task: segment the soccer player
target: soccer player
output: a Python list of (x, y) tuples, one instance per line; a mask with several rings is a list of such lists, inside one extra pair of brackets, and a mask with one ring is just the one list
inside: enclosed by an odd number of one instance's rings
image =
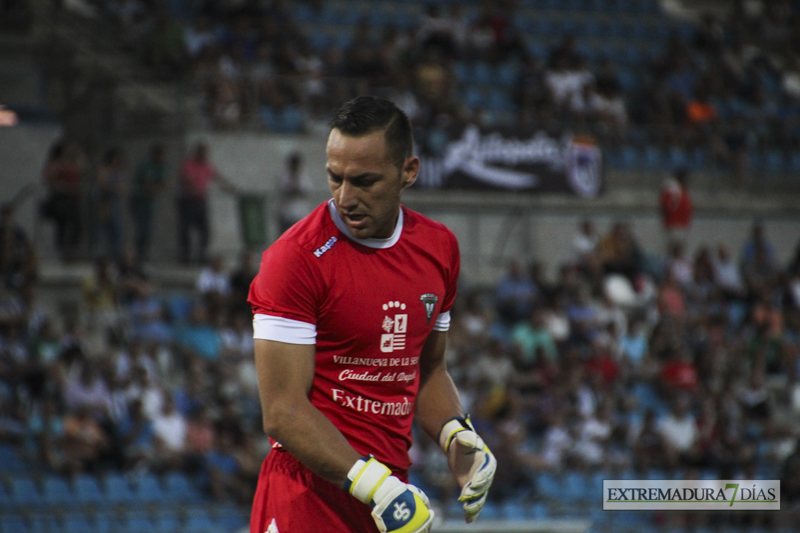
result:
[(251, 286), (249, 299), (254, 311), (255, 356), (265, 432), (270, 436), (274, 449), (263, 462), (251, 516), (251, 533), (340, 533), (383, 532), (413, 533), (428, 531), (434, 517), (426, 495), (407, 481), (412, 420), (441, 445), (459, 484), (467, 522), (474, 520), (482, 509), (497, 463), (462, 411), (458, 393), (447, 371), (444, 357), (446, 338), (459, 268), (459, 252), (455, 237), (446, 227), (400, 205), (402, 191), (414, 183), (421, 163), (413, 154), (412, 128), (405, 114), (389, 101), (371, 97), (359, 97), (343, 105), (334, 118), (327, 146), (327, 178), (333, 197), (292, 227), (263, 254), (260, 270)]

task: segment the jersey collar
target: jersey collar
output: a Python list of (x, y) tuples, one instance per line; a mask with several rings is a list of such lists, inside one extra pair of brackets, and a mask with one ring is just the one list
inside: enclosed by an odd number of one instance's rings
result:
[(391, 237), (384, 239), (375, 238), (363, 239), (357, 238), (351, 234), (350, 230), (341, 218), (335, 207), (333, 199), (328, 201), (328, 209), (332, 219), (337, 228), (346, 236), (350, 239), (355, 242), (371, 248), (380, 249), (390, 248), (399, 241), (402, 231), (404, 218), (404, 214), (402, 206), (400, 206), (399, 216), (393, 233)]

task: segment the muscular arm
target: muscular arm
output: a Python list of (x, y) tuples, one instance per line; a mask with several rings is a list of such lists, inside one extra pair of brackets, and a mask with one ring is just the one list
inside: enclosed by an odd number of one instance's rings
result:
[(463, 411), (457, 390), (447, 370), (445, 360), (446, 332), (433, 331), (429, 336), (422, 351), (420, 359), (420, 385), (417, 398), (416, 421), (425, 432), (438, 443), (438, 434), (441, 427), (446, 421), (456, 416), (463, 415)]
[(314, 364), (315, 346), (292, 344), (255, 339), (255, 359), (263, 417), (263, 428), (268, 435), (279, 442), (301, 462), (321, 477), (337, 485), (342, 485), (349, 470), (360, 457), (334, 425), (317, 409), (308, 400), (314, 374)]

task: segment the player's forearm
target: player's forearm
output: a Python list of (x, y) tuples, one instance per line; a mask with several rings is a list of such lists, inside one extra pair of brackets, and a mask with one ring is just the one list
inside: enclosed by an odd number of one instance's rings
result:
[(446, 421), (457, 416), (463, 415), (463, 410), (457, 390), (445, 366), (442, 364), (430, 372), (420, 387), (417, 398), (416, 419), (419, 426), (433, 439), (437, 441), (439, 430)]
[(264, 408), (264, 429), (267, 434), (278, 442), (314, 473), (338, 486), (342, 485), (350, 468), (361, 456), (347, 441), (338, 429), (316, 408), (304, 398), (293, 401), (283, 401), (273, 402), (270, 408)]

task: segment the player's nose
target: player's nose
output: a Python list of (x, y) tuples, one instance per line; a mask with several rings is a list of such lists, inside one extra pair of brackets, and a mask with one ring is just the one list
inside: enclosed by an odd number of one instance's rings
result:
[(340, 207), (344, 209), (352, 209), (358, 206), (357, 188), (351, 185), (347, 180), (343, 180), (337, 191), (337, 200)]

